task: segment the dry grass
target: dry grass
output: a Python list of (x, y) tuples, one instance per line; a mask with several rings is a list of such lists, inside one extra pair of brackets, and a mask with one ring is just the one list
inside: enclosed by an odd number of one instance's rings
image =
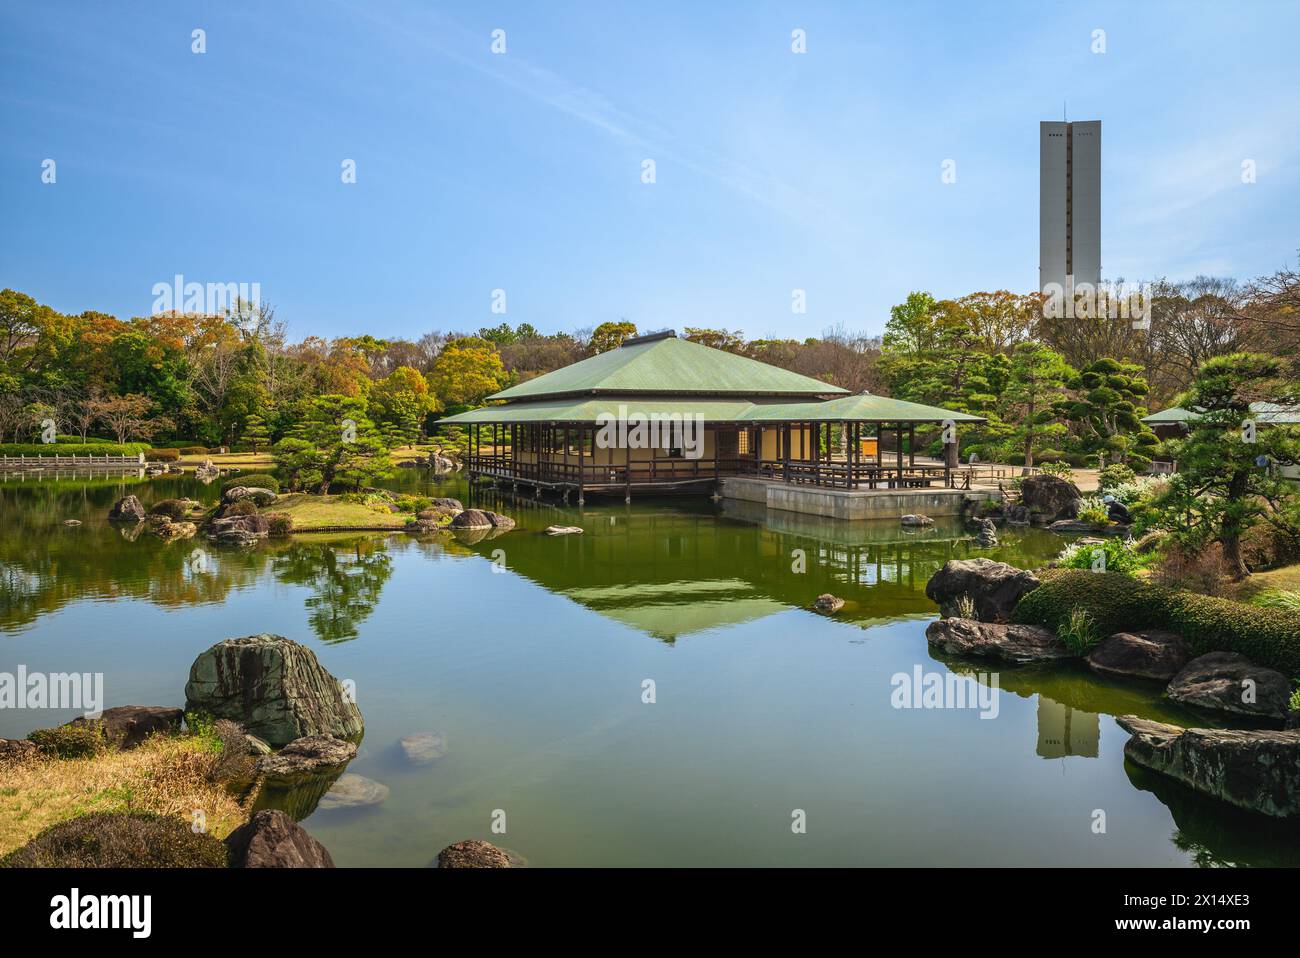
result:
[(1231, 597), (1240, 601), (1248, 601), (1253, 597), (1265, 591), (1300, 591), (1300, 563), (1267, 571), (1254, 573), (1240, 582), (1233, 584)]
[(156, 736), (135, 749), (123, 752), (109, 751), (93, 757), (68, 759), (38, 757), (15, 763), (0, 763), (0, 857), (25, 844), (41, 831), (60, 822), (91, 813), (136, 811), (177, 817), (191, 824), (195, 810), (203, 811), (208, 832), (219, 840), (247, 819), (247, 807), (216, 781), (222, 756), (209, 738)]

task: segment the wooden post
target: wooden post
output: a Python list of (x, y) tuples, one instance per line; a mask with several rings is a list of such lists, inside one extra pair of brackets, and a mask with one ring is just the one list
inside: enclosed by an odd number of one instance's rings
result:
[(915, 465), (915, 424), (909, 425), (908, 446), (908, 465), (909, 469), (914, 469)]
[(585, 505), (585, 463), (584, 459), (585, 455), (585, 428), (580, 425), (579, 430), (578, 500), (577, 501), (579, 506)]
[(897, 424), (897, 447), (896, 451), (897, 481), (896, 488), (903, 488), (903, 426), (901, 422)]

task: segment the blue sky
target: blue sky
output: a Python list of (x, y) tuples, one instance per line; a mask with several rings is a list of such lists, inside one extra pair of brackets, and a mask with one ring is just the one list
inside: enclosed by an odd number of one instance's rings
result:
[[(505, 320), (555, 332), (626, 317), (645, 329), (694, 325), (740, 329), (751, 336), (813, 336), (834, 325), (878, 333), (892, 305), (917, 288), (945, 296), (998, 287), (1029, 292), (1037, 280), (1038, 120), (1070, 118), (1103, 120), (1103, 274), (1112, 279), (1188, 278), (1201, 273), (1247, 278), (1295, 262), (1300, 239), (1300, 69), (1295, 59), (1300, 3), (834, 3), (314, 2), (3, 2), (0, 6), (0, 210), (0, 281), (70, 313), (94, 307), (124, 317), (149, 313), (158, 281), (256, 282), (295, 336), (363, 333), (415, 337), (431, 329), (473, 329)], [(791, 290), (806, 289), (808, 313), (791, 313)], [(491, 313), (492, 290), (506, 290), (507, 315)], [(793, 29), (806, 30), (807, 54), (790, 52)], [(43, 159), (57, 161), (57, 183), (41, 183)], [(193, 29), (206, 30), (207, 53), (191, 53)], [(505, 30), (506, 54), (490, 52), (492, 30)], [(343, 160), (356, 160), (357, 183), (341, 183)], [(1242, 160), (1255, 160), (1257, 183), (1241, 183)], [(656, 161), (656, 183), (641, 183), (643, 159)], [(941, 182), (943, 160), (956, 161), (956, 183)], [(1106, 53), (1091, 53), (1095, 29), (1105, 30)]]

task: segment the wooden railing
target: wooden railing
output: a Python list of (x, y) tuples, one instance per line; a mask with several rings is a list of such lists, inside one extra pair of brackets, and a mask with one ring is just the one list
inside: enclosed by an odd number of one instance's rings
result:
[(26, 456), (22, 455), (16, 456), (0, 455), (0, 467), (36, 467), (121, 465), (144, 466), (146, 462), (142, 454), (133, 456), (115, 455), (55, 455)]
[(760, 460), (752, 458), (668, 458), (634, 461), (630, 464), (600, 464), (542, 460), (538, 461), (514, 460), (509, 454), (471, 455), (465, 460), (468, 473), (522, 482), (531, 482), (589, 488), (682, 483), (728, 477), (749, 476), (799, 484), (846, 488), (887, 488), (969, 487), (970, 475), (962, 476), (963, 470), (950, 470), (941, 465), (905, 465), (901, 473), (896, 465), (867, 462), (849, 463), (842, 460), (805, 461), (801, 460)]

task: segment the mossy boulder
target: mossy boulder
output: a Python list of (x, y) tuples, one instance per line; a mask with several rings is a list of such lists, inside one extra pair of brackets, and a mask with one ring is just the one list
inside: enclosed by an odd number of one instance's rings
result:
[(246, 731), (278, 747), (305, 736), (328, 735), (347, 740), (358, 740), (365, 730), (362, 715), (340, 681), (323, 668), (309, 648), (278, 635), (261, 634), (220, 641), (198, 656), (192, 665), (186, 686), (187, 710), (239, 722)]

